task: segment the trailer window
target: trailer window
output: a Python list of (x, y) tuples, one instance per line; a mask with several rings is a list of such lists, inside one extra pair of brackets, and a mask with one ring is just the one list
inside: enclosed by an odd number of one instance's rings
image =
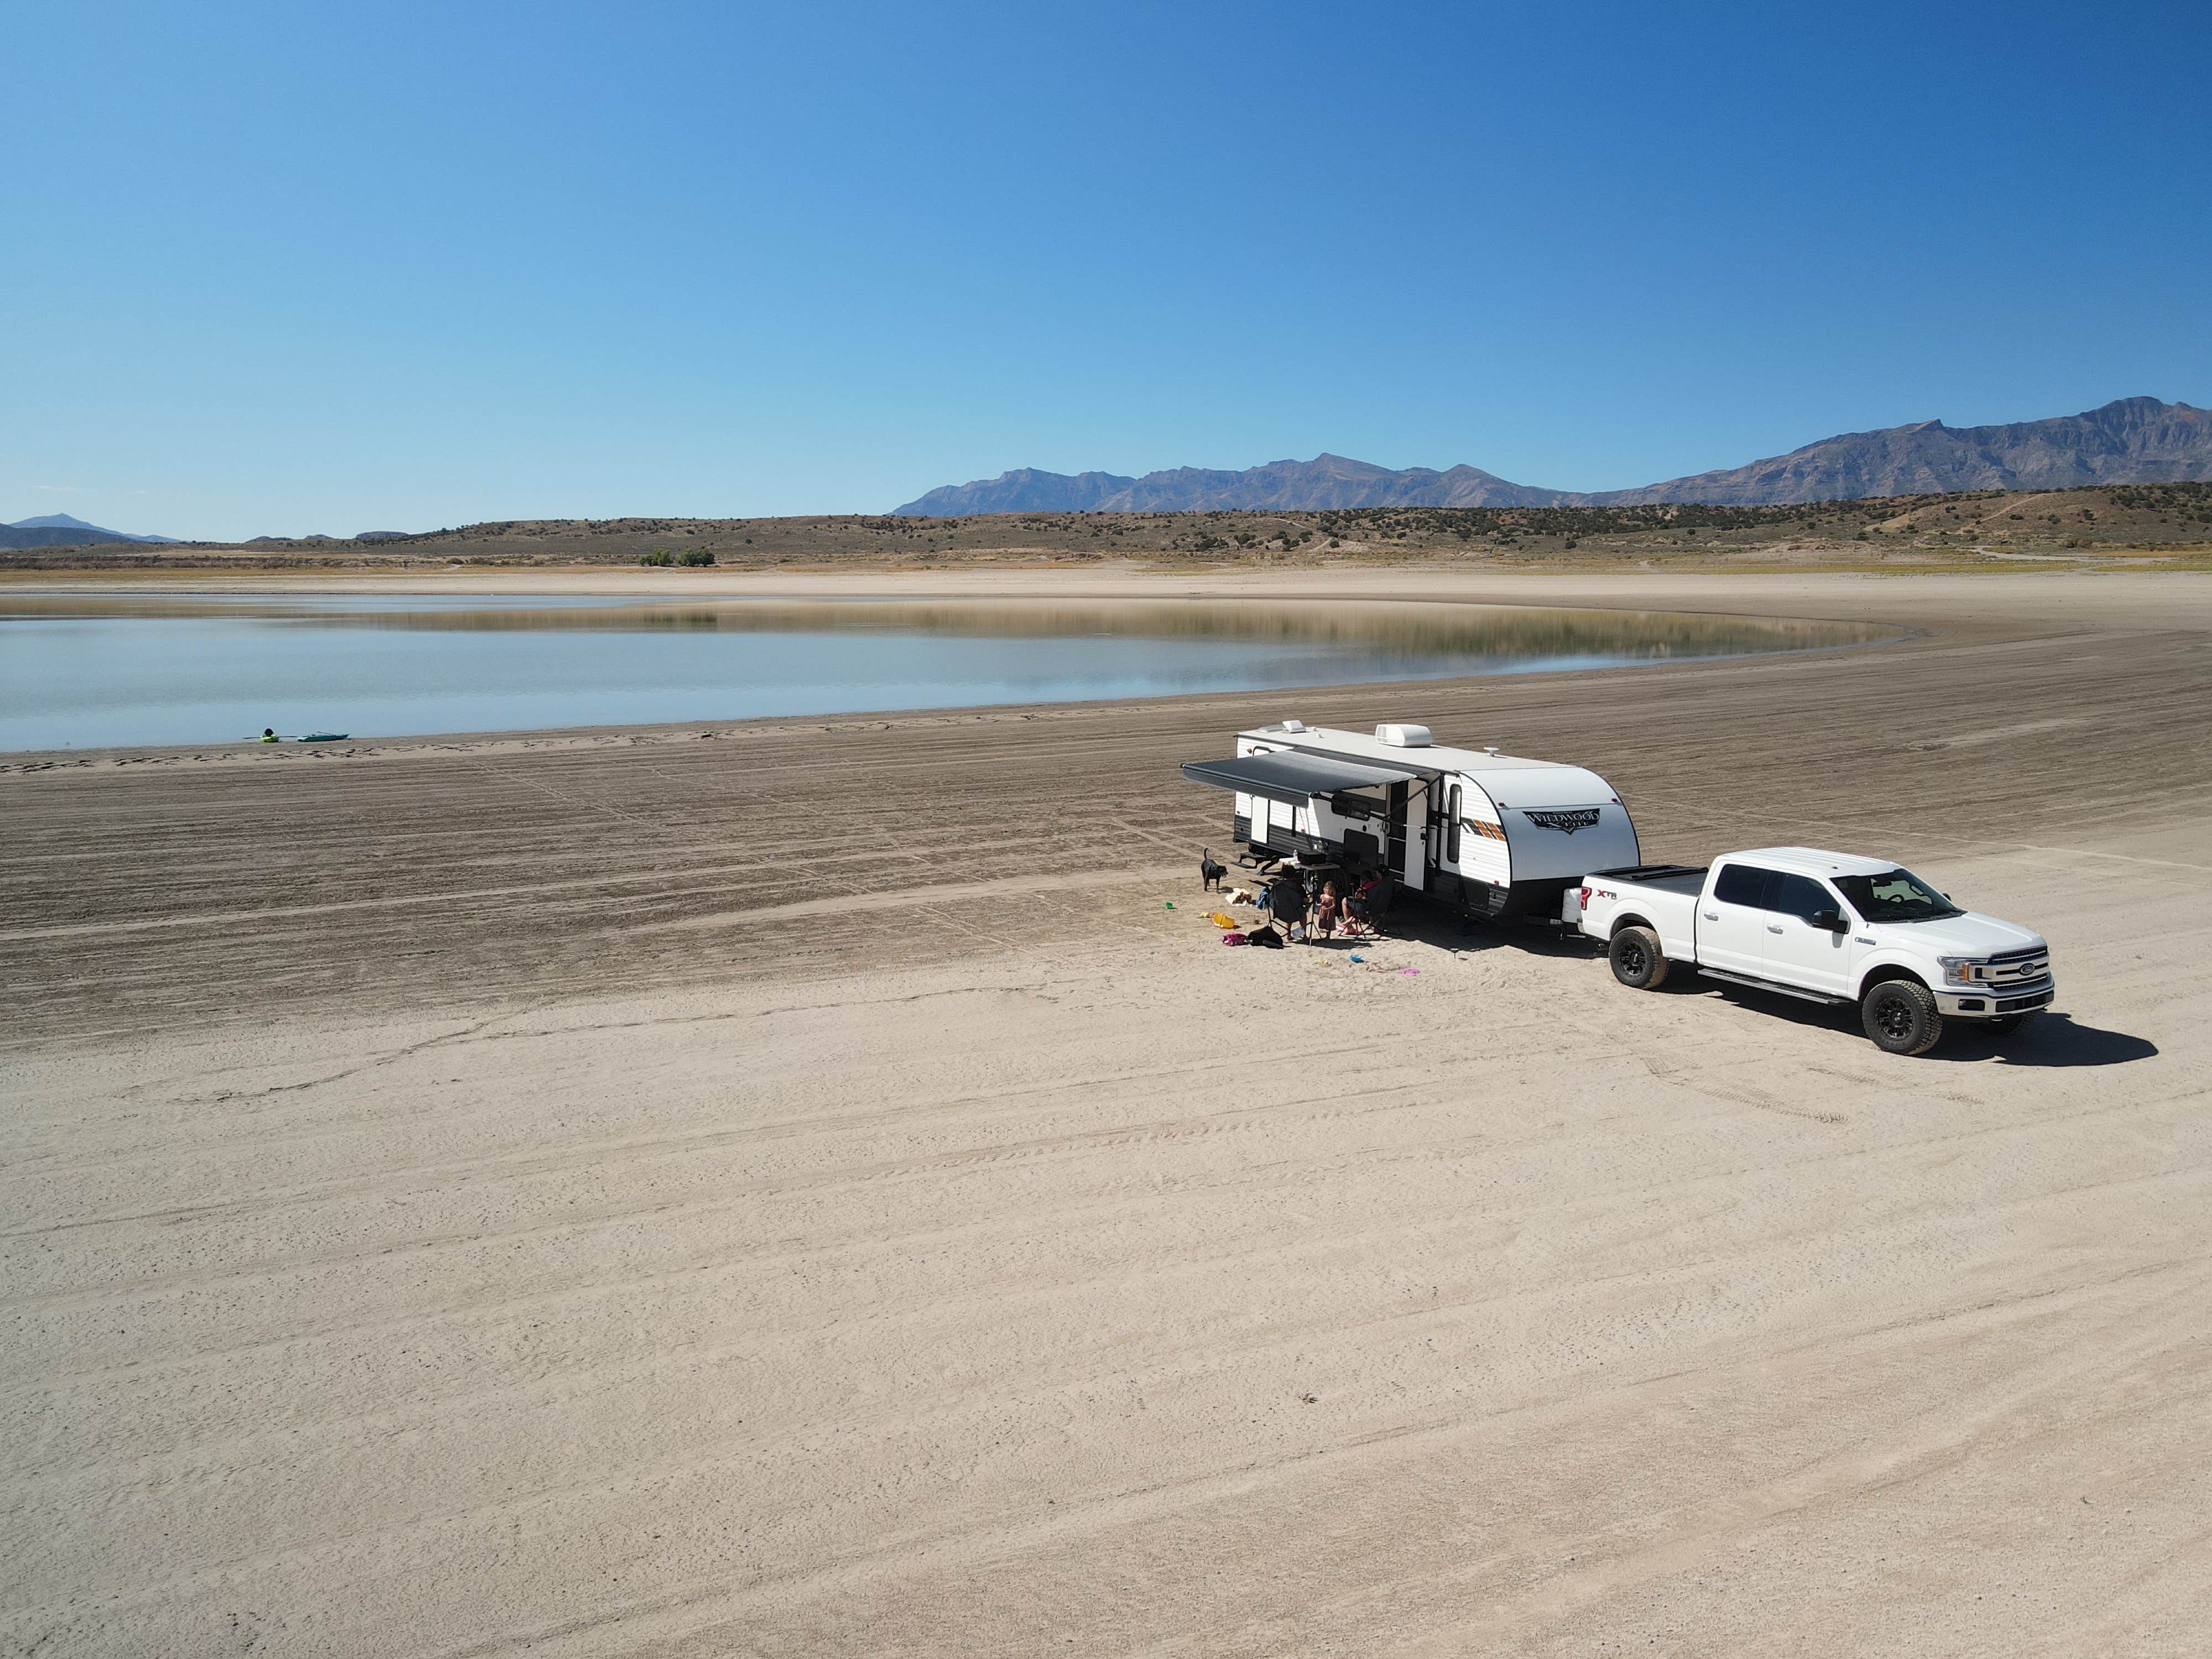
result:
[(1747, 864), (1732, 863), (1724, 866), (1715, 884), (1713, 896), (1718, 902), (1759, 908), (1774, 908), (1768, 899), (1779, 872)]
[(1348, 791), (1337, 793), (1331, 799), (1332, 808), (1340, 816), (1348, 819), (1364, 821), (1378, 817), (1382, 811), (1380, 804), (1366, 797)]
[(1448, 858), (1455, 864), (1461, 858), (1461, 786), (1455, 784), (1449, 789), (1447, 810), (1448, 818), (1446, 836)]

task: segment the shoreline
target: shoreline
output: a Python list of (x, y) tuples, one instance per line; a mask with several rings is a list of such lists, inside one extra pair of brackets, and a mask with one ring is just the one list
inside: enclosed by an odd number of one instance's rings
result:
[[(232, 595), (443, 598), (574, 598), (678, 604), (805, 599), (971, 602), (1390, 604), (1670, 613), (1683, 616), (1874, 626), (1898, 630), (1891, 638), (1731, 656), (1804, 656), (1905, 644), (1961, 626), (2043, 627), (2142, 615), (2150, 599), (2159, 611), (2194, 626), (2212, 623), (2212, 584), (2191, 573), (2140, 573), (2115, 586), (2100, 573), (2014, 570), (1994, 576), (1868, 576), (1826, 572), (1710, 577), (1674, 572), (1629, 578), (1525, 574), (1448, 577), (1412, 565), (1382, 571), (1234, 573), (1207, 580), (1138, 572), (848, 573), (815, 576), (706, 571), (670, 571), (644, 582), (625, 572), (455, 573), (434, 576), (265, 580), (16, 583), (0, 587), (0, 598)], [(659, 736), (700, 728), (872, 721), (985, 712), (1151, 703), (1156, 695), (1056, 702), (956, 703), (908, 709), (857, 708), (786, 714), (696, 717), (626, 724), (462, 730), (362, 736), (350, 747), (411, 748), (438, 742), (578, 742)], [(77, 762), (205, 754), (231, 759), (295, 747), (231, 739), (0, 750), (0, 775)], [(1577, 669), (1506, 670), (1493, 673), (1168, 694), (1189, 698), (1350, 694), (1391, 686), (1456, 690), (1496, 679), (1571, 673), (1647, 672), (1686, 657)]]
[(670, 570), (644, 577), (625, 570), (583, 569), (333, 576), (135, 579), (113, 582), (0, 581), (0, 598), (149, 593), (386, 594), (410, 597), (573, 597), (679, 601), (831, 599), (904, 601), (1009, 599), (1097, 602), (1141, 600), (1278, 600), (1318, 603), (1358, 599), (1530, 608), (1646, 611), (1790, 620), (1913, 625), (1932, 611), (1955, 620), (1986, 614), (2005, 623), (2036, 625), (2084, 619), (2119, 623), (2174, 607), (2188, 626), (2212, 618), (2212, 572), (2022, 569), (2017, 566), (1970, 573), (1773, 572), (1443, 572), (1423, 567), (1167, 574), (1130, 568), (1115, 571), (759, 572)]
[(1424, 563), (1165, 568), (1136, 561), (1103, 561), (1076, 568), (1049, 565), (930, 568), (885, 564), (816, 568), (646, 568), (599, 565), (331, 570), (68, 572), (0, 569), (0, 592), (380, 592), (764, 597), (994, 595), (1086, 598), (1237, 596), (1420, 598), (1523, 605), (1528, 599), (1482, 600), (1490, 592), (1730, 592), (1761, 596), (1774, 589), (1967, 592), (1998, 584), (2105, 587), (2118, 579), (2131, 590), (2151, 582), (2197, 587), (2212, 571), (2027, 565), (2016, 561), (1947, 568), (1655, 568), (1647, 563), (1565, 569)]
[[(298, 758), (360, 760), (429, 745), (461, 744), (477, 750), (586, 745), (624, 740), (647, 743), (701, 736), (737, 738), (756, 729), (884, 729), (891, 722), (954, 719), (999, 714), (1025, 720), (1041, 713), (1147, 707), (1194, 699), (1276, 696), (1285, 699), (1386, 694), (1393, 687), (1465, 691), (1487, 680), (1563, 674), (1613, 674), (1897, 647), (1929, 637), (1929, 630), (1899, 624), (1865, 624), (1889, 629), (1878, 636), (1764, 649), (1674, 653), (1617, 663), (1503, 667), (1476, 673), (1407, 674), (1377, 679), (1355, 679), (1025, 701), (1000, 700), (895, 707), (866, 707), (752, 714), (700, 714), (683, 719), (564, 726), (446, 729), (398, 733), (349, 732), (341, 741), (307, 744), (292, 737), (271, 744), (252, 738), (0, 750), (0, 776), (34, 775), (71, 763), (125, 764), (176, 760), (189, 754), (194, 761)], [(1778, 622), (1817, 619), (1762, 617)], [(1393, 605), (1401, 601), (1342, 601)]]

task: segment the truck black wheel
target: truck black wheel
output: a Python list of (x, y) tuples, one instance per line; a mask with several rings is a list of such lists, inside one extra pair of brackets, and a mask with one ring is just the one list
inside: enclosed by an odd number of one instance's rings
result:
[(1867, 994), (1863, 1003), (1863, 1025), (1868, 1036), (1883, 1050), (1902, 1055), (1919, 1055), (1932, 1048), (1942, 1035), (1943, 1023), (1931, 992), (1914, 981), (1892, 980), (1878, 985)]
[(1619, 930), (1611, 939), (1608, 955), (1615, 978), (1625, 986), (1643, 990), (1655, 990), (1665, 981), (1670, 964), (1655, 933), (1647, 927), (1631, 926)]

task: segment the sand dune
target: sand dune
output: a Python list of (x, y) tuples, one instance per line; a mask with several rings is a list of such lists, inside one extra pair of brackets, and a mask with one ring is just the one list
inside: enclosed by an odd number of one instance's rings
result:
[(1894, 850), (1968, 902), (2042, 927), (2061, 973), (2060, 1012), (2025, 1039), (1894, 1060), (1823, 1012), (1696, 986), (1636, 996), (1578, 949), (1428, 922), (1370, 951), (1223, 951), (1193, 908), (1188, 855), (1226, 826), (1172, 766), (1282, 696), (629, 733), (422, 741), (331, 761), (165, 759), (5, 775), (0, 960), (15, 1018), (0, 1060), (5, 1650), (61, 1654), (2193, 1653), (2212, 1614), (2204, 1535), (2212, 1050), (2199, 969), (2212, 593), (2202, 582), (2029, 577), (1716, 587), (1711, 604), (1911, 623), (1923, 637), (1876, 651), (1296, 697), (1346, 723), (1420, 709), (1440, 733), (1590, 762), (1621, 787), (1657, 857), (1792, 837)]

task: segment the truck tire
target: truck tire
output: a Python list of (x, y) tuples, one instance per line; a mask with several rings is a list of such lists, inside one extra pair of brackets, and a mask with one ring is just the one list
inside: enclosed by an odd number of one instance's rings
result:
[(1911, 980), (1890, 980), (1877, 985), (1864, 996), (1862, 1007), (1863, 1030), (1877, 1046), (1892, 1054), (1910, 1056), (1923, 1054), (1934, 1047), (1942, 1035), (1943, 1023), (1932, 994), (1924, 987)]
[(1611, 939), (1608, 953), (1614, 977), (1625, 986), (1641, 990), (1656, 990), (1665, 981), (1670, 964), (1654, 931), (1643, 927), (1631, 926), (1620, 929)]

